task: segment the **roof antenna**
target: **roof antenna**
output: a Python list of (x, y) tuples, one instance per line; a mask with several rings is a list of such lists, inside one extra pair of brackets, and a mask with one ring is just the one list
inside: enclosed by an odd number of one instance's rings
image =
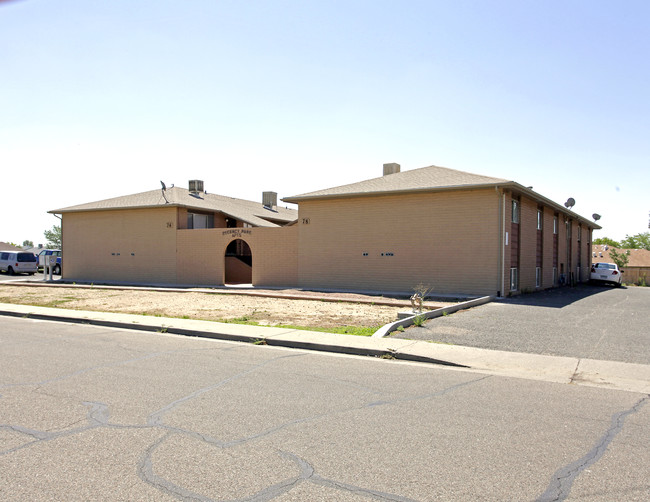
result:
[(170, 203), (169, 202), (166, 197), (165, 192), (167, 188), (166, 187), (165, 183), (161, 180), (160, 182), (162, 187), (162, 192), (161, 192), (166, 204)]

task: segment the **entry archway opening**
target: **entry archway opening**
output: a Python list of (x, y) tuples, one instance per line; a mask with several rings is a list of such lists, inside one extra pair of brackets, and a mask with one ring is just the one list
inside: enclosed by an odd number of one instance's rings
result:
[(241, 239), (235, 239), (229, 243), (226, 249), (224, 258), (225, 260), (225, 276), (224, 280), (225, 284), (252, 284), (252, 254), (251, 249), (247, 242)]

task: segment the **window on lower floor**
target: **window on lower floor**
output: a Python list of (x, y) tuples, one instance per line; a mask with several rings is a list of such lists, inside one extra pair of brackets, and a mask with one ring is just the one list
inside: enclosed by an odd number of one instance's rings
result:
[(518, 290), (518, 268), (514, 267), (510, 269), (510, 291), (514, 291)]
[(557, 286), (558, 275), (557, 272), (557, 267), (553, 267), (553, 277), (552, 282), (553, 280), (553, 286)]
[(542, 272), (541, 267), (536, 267), (535, 276), (535, 278), (536, 288), (540, 288), (542, 284)]

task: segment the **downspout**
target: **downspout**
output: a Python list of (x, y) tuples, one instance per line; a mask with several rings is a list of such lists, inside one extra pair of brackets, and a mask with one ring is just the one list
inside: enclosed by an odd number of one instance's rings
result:
[(498, 241), (499, 245), (498, 256), (498, 268), (497, 287), (498, 289), (497, 296), (504, 296), (504, 270), (503, 270), (505, 259), (505, 243), (504, 239), (505, 219), (505, 197), (502, 189), (500, 190), (498, 186), (495, 186), (495, 190), (498, 196), (498, 214), (499, 236)]

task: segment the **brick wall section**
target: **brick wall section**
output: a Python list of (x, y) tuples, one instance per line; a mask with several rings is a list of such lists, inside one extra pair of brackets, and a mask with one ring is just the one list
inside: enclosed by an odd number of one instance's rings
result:
[(521, 291), (535, 291), (535, 272), (537, 261), (537, 203), (530, 199), (521, 196), (520, 205), (520, 242), (519, 287)]
[(384, 291), (411, 291), (419, 282), (432, 287), (438, 293), (468, 293), (495, 294), (498, 288), (497, 256), (498, 252), (498, 193), (493, 190), (485, 190), (376, 196), (300, 202), (298, 250), (299, 286)]
[(504, 247), (503, 278), (503, 291), (501, 291), (501, 295), (507, 295), (510, 289), (510, 269), (513, 265), (511, 258), (512, 224), (512, 194), (506, 190), (503, 195), (503, 199)]
[(74, 281), (116, 281), (128, 283), (176, 283), (176, 208), (168, 207), (154, 210), (135, 210), (101, 211), (64, 214), (62, 222), (63, 264), (63, 279)]
[(553, 227), (554, 215), (555, 213), (552, 208), (544, 207), (543, 210), (543, 231), (542, 252), (543, 256), (542, 265), (542, 288), (546, 288), (553, 287), (553, 262), (554, 248), (553, 244), (554, 240)]

